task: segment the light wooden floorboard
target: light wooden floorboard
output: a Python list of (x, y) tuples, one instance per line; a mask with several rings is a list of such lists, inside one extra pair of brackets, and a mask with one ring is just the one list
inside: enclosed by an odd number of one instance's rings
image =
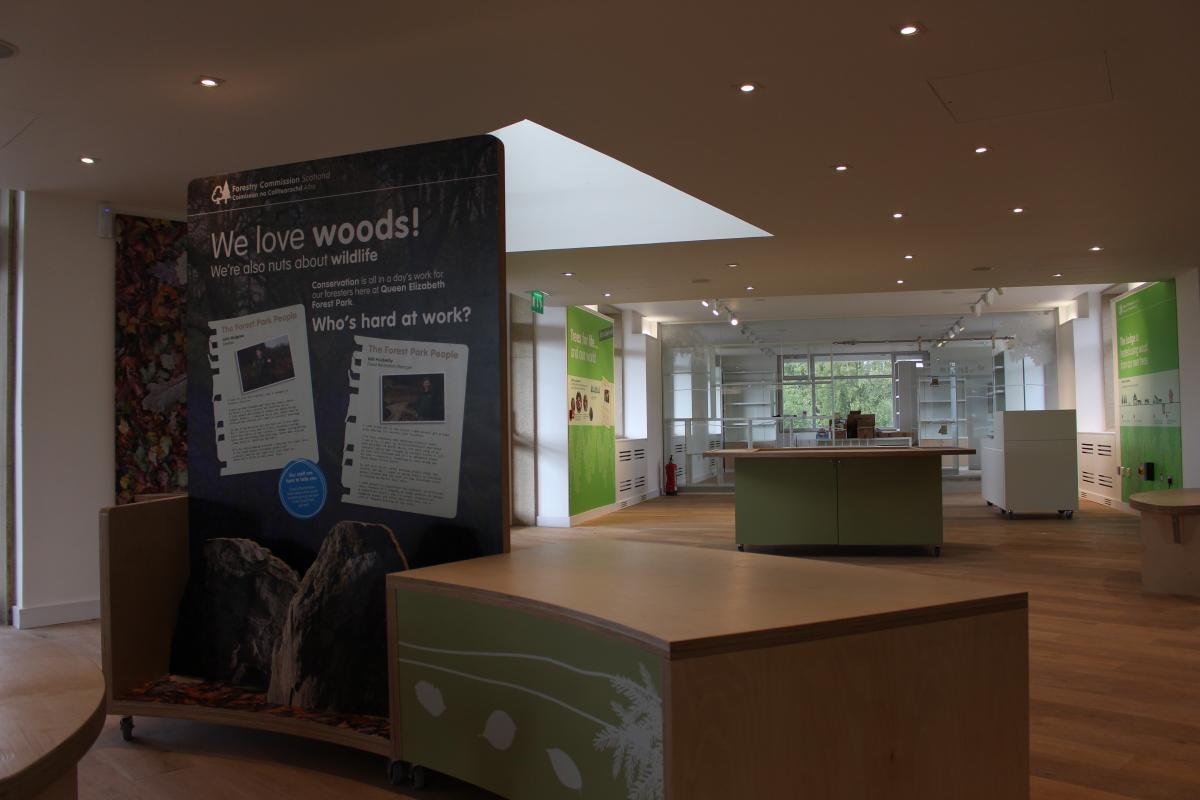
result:
[[(1032, 796), (1038, 800), (1195, 800), (1200, 797), (1200, 601), (1143, 594), (1140, 586), (1137, 518), (1087, 503), (1071, 522), (1047, 516), (1006, 521), (982, 502), (975, 482), (948, 482), (946, 498), (946, 546), (937, 560), (915, 550), (838, 553), (808, 550), (786, 553), (973, 580), (1030, 593)], [(137, 719), (137, 743), (126, 744), (112, 718), (79, 769), (82, 799), (117, 798), (288, 798), (488, 798), (487, 793), (442, 779), (425, 792), (401, 792), (387, 787), (382, 758), (334, 746), (266, 733), (167, 720)], [(733, 549), (733, 504), (731, 495), (695, 494), (659, 498), (573, 529), (516, 529), (511, 539), (516, 548), (580, 537), (605, 537), (725, 549)], [(33, 631), (29, 635), (50, 636), (98, 659), (98, 625), (90, 623)]]

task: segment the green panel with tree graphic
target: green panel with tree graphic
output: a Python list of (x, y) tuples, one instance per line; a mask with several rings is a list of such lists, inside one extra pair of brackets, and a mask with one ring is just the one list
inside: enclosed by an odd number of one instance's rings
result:
[(646, 800), (663, 797), (662, 663), (660, 656), (622, 640), (537, 614), (416, 590), (398, 590), (395, 594), (398, 648), (402, 751), (405, 760), (460, 778), (509, 798), (612, 798)]
[[(1122, 477), (1122, 500), (1127, 502), (1131, 494), (1143, 491), (1162, 490), (1183, 485), (1181, 415), (1176, 287), (1173, 280), (1151, 284), (1116, 302), (1118, 346), (1118, 385), (1121, 459), (1123, 464), (1130, 467), (1130, 475)], [(1147, 462), (1155, 465), (1151, 480), (1138, 471)]]

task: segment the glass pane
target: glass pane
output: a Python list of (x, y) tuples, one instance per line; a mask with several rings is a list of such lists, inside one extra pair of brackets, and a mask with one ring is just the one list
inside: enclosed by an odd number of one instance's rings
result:
[(807, 382), (798, 382), (782, 386), (783, 400), (783, 415), (788, 416), (796, 416), (799, 427), (807, 427), (812, 414), (812, 385)]
[(817, 381), (813, 386), (814, 405), (816, 409), (816, 415), (819, 421), (823, 420), (825, 425), (827, 425), (835, 410), (833, 400), (833, 391), (830, 381)]
[(783, 373), (784, 377), (805, 376), (809, 375), (808, 365), (808, 361), (805, 356), (804, 358), (785, 358), (783, 362)]
[(888, 427), (892, 425), (893, 417), (893, 383), (889, 377), (879, 378), (841, 379), (833, 380), (835, 396), (834, 402), (835, 410), (844, 415), (853, 410), (858, 410), (865, 414), (874, 414), (876, 427)]
[(890, 375), (892, 370), (890, 358), (869, 356), (835, 356), (833, 367), (835, 376)]

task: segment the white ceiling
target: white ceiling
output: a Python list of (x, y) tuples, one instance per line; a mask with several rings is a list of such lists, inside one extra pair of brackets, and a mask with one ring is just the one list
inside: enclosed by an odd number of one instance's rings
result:
[[(0, 63), (0, 132), (16, 132), (10, 144), (0, 143), (0, 184), (182, 214), (187, 180), (244, 168), (490, 131), (528, 118), (769, 232), (773, 237), (516, 253), (508, 259), (510, 289), (549, 288), (557, 302), (599, 302), (605, 289), (619, 302), (738, 297), (751, 282), (760, 297), (890, 291), (902, 277), (908, 290), (1108, 283), (1158, 278), (1200, 263), (1195, 212), (1200, 206), (1200, 48), (1194, 47), (1200, 4), (1190, 0), (969, 3), (953, 0), (730, 4), (711, 0), (577, 4), (541, 0), (494, 4), (210, 0), (204, 4), (116, 0), (91, 8), (63, 0), (8, 0), (0, 17), (0, 38), (16, 43), (21, 55)], [(892, 31), (909, 14), (919, 17), (927, 33), (904, 40)], [(228, 79), (219, 90), (202, 90), (192, 82), (202, 72)], [(733, 87), (743, 79), (761, 82), (762, 90), (746, 97)], [(84, 152), (102, 159), (90, 169), (77, 161)], [(845, 175), (830, 169), (841, 160), (854, 165)], [(971, 151), (982, 142), (993, 149), (981, 157)]]
[[(741, 321), (891, 317), (910, 316), (955, 315), (972, 319), (969, 305), (980, 299), (986, 288), (777, 297), (744, 297), (720, 301), (735, 313)], [(1061, 285), (1037, 287), (1009, 287), (988, 306), (983, 318), (999, 313), (1052, 310), (1071, 303), (1082, 293), (1107, 289), (1109, 284), (1090, 285)], [(694, 300), (616, 304), (619, 308), (636, 311), (650, 320), (666, 323), (683, 322), (711, 322), (715, 319), (710, 310)]]

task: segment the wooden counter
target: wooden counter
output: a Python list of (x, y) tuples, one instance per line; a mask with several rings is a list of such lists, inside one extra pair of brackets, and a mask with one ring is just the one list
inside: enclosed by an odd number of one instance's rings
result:
[(815, 561), (621, 541), (580, 541), (399, 573), (388, 578), (393, 722), (399, 758), (445, 772), (512, 798), (629, 797), (630, 786), (661, 787), (667, 798), (749, 797), (894, 798), (1028, 798), (1028, 681), (1026, 596), (969, 584), (889, 571)]
[(1200, 596), (1200, 489), (1174, 489), (1162, 491), (1140, 492), (1130, 496), (1129, 505), (1141, 513), (1141, 537), (1143, 546), (1142, 569), (1143, 586), (1149, 592), (1195, 596)]
[(824, 459), (833, 458), (910, 458), (916, 456), (942, 456), (971, 455), (975, 453), (975, 449), (950, 447), (936, 448), (878, 446), (860, 447), (818, 446), (817, 447), (722, 449), (707, 451), (702, 455), (707, 458), (736, 458), (741, 459), (784, 458)]
[(965, 448), (875, 447), (827, 447), (714, 450), (703, 453), (706, 457), (734, 459), (736, 506), (736, 542), (739, 550), (748, 545), (919, 545), (939, 555), (942, 539), (941, 456), (973, 454), (976, 450)]
[(77, 797), (77, 764), (98, 737), (104, 721), (105, 683), (99, 667), (87, 659), (72, 653), (54, 643), (26, 633), (0, 629), (0, 800), (64, 800)]

